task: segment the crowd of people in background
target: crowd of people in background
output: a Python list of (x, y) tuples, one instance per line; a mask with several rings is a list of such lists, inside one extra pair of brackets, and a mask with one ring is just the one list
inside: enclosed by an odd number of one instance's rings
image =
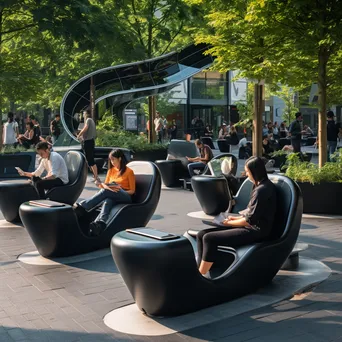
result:
[(61, 133), (60, 115), (56, 114), (50, 125), (50, 134), (43, 138), (42, 133), (41, 127), (36, 116), (34, 115), (29, 115), (25, 122), (25, 128), (20, 132), (19, 124), (19, 120), (15, 118), (14, 113), (10, 112), (7, 115), (7, 121), (3, 124), (2, 141), (3, 146), (13, 146), (15, 147), (20, 146), (25, 149), (34, 148), (40, 141), (47, 142), (49, 146), (56, 142)]
[[(167, 120), (164, 116), (160, 115), (160, 111), (156, 111), (156, 116), (154, 120), (154, 128), (157, 139), (157, 142), (160, 143), (167, 142), (177, 138), (178, 127), (177, 123), (175, 119), (172, 119), (170, 123)], [(147, 136), (149, 134), (150, 126), (149, 119), (146, 123), (146, 132)]]

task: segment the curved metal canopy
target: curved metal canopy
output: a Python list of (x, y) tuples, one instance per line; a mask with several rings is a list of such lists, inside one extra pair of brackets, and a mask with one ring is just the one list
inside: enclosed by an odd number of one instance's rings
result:
[(203, 44), (189, 46), (179, 52), (174, 52), (151, 59), (132, 63), (109, 67), (95, 71), (83, 77), (73, 84), (64, 95), (60, 109), (61, 119), (65, 132), (61, 135), (57, 141), (57, 145), (67, 146), (72, 145), (79, 144), (73, 134), (78, 115), (81, 111), (89, 107), (90, 103), (90, 94), (91, 78), (93, 78), (93, 83), (95, 90), (95, 104), (107, 98), (111, 98), (112, 102), (118, 106), (132, 101), (137, 98), (153, 95), (167, 91), (171, 89), (181, 82), (189, 78), (213, 63), (213, 57), (208, 55), (203, 55), (209, 46)]

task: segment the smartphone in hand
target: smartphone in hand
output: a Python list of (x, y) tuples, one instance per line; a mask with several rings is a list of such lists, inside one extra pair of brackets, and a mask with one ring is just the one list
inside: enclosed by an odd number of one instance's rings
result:
[(16, 170), (18, 171), (19, 175), (23, 176), (24, 175), (24, 171), (20, 168), (19, 167), (15, 167)]

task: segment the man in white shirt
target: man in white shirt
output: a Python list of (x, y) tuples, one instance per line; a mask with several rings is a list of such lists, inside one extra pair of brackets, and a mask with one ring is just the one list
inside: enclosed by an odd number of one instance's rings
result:
[[(64, 185), (69, 182), (67, 166), (64, 160), (58, 153), (54, 152), (50, 152), (49, 145), (45, 142), (41, 142), (36, 145), (36, 150), (40, 157), (42, 158), (39, 166), (33, 173), (20, 171), (19, 172), (20, 175), (32, 178), (33, 184), (36, 188), (39, 195), (41, 199), (45, 199), (45, 190), (49, 190), (55, 187)], [(47, 172), (46, 176), (42, 178), (40, 177), (45, 170)]]

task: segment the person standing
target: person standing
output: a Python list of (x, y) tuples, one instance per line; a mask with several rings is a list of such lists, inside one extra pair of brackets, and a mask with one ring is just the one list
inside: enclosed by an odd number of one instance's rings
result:
[(52, 143), (54, 144), (60, 135), (61, 134), (60, 123), (59, 125), (60, 119), (60, 114), (56, 114), (54, 120), (51, 121), (50, 126), (50, 130), (52, 138)]
[(296, 120), (295, 120), (290, 124), (289, 131), (289, 135), (291, 138), (291, 142), (293, 149), (294, 153), (300, 153), (301, 151), (301, 135), (305, 133), (305, 132), (306, 131), (302, 130), (302, 126), (301, 124), (303, 119), (302, 116), (301, 112), (298, 112), (294, 115), (296, 116)]
[(18, 123), (14, 120), (14, 114), (10, 111), (7, 116), (8, 116), (8, 121), (4, 124), (3, 129), (3, 136), (2, 134), (3, 141), (3, 145), (15, 145), (17, 142), (17, 138), (19, 135)]
[(331, 159), (331, 155), (336, 152), (337, 145), (337, 141), (339, 132), (339, 128), (336, 124), (334, 120), (334, 114), (332, 111), (328, 111), (327, 114), (327, 153), (328, 161), (332, 161)]
[(154, 119), (154, 123), (156, 135), (158, 140), (157, 141), (158, 143), (162, 143), (162, 139), (163, 121), (161, 117), (160, 118), (160, 114), (157, 110), (156, 114), (156, 118)]
[[(45, 190), (49, 190), (55, 187), (64, 185), (69, 182), (68, 173), (67, 167), (64, 159), (59, 154), (55, 152), (51, 152), (49, 147), (46, 142), (41, 142), (36, 145), (36, 150), (39, 156), (42, 158), (38, 168), (32, 173), (28, 172), (19, 171), (19, 175), (27, 177), (32, 178), (33, 183), (41, 199), (45, 199)], [(47, 175), (43, 178), (39, 177), (46, 171)]]
[(176, 139), (177, 135), (177, 124), (175, 118), (174, 120), (173, 118), (172, 123), (170, 130), (170, 141), (174, 139)]
[(81, 140), (82, 144), (82, 148), (86, 157), (87, 162), (93, 174), (95, 181), (98, 181), (98, 173), (97, 166), (94, 159), (95, 140), (96, 136), (96, 126), (94, 121), (91, 117), (90, 111), (88, 110), (83, 111), (84, 121), (84, 126), (77, 136), (77, 139)]

